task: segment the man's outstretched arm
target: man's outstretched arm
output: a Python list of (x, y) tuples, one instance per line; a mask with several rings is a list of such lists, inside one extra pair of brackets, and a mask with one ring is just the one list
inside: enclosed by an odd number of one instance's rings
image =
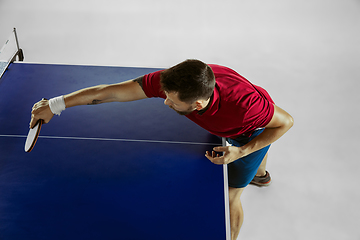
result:
[[(110, 102), (122, 102), (133, 101), (147, 98), (141, 86), (141, 77), (136, 79), (123, 82), (115, 84), (107, 85), (100, 85), (82, 89), (66, 95), (64, 95), (65, 108), (81, 105), (90, 105), (103, 103)], [(30, 124), (30, 128), (33, 128), (39, 119), (43, 119), (46, 124), (51, 120), (54, 115), (50, 109), (49, 105), (49, 101), (44, 99), (34, 104), (32, 111), (31, 119)]]

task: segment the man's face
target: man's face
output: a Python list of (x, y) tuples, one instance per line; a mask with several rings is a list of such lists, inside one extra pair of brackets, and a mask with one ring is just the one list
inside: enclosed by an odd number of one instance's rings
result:
[(171, 93), (165, 92), (166, 96), (166, 98), (164, 102), (164, 104), (168, 106), (179, 114), (181, 115), (185, 115), (189, 114), (195, 110), (196, 110), (196, 104), (190, 104), (180, 101), (178, 97), (178, 93), (170, 92)]

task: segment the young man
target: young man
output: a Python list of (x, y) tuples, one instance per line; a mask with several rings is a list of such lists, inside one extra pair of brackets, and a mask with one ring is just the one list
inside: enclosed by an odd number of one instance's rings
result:
[[(58, 115), (67, 108), (79, 105), (96, 104), (116, 101), (123, 102), (155, 97), (159, 97), (165, 99), (164, 103), (178, 113), (187, 117), (211, 133), (221, 137), (225, 137), (232, 146), (224, 146), (215, 147), (212, 152), (206, 152), (205, 156), (215, 164), (228, 164), (229, 184), (230, 218), (232, 240), (237, 239), (243, 220), (243, 212), (240, 197), (245, 187), (250, 183), (266, 187), (271, 181), (270, 175), (266, 170), (267, 153), (271, 143), (277, 140), (293, 126), (293, 119), (289, 114), (274, 104), (273, 100), (265, 90), (253, 84), (231, 69), (217, 65), (209, 65), (197, 60), (187, 60), (166, 70), (154, 72), (125, 82), (111, 85), (101, 85), (83, 89), (66, 95), (47, 100), (43, 100), (33, 105), (30, 127), (34, 126), (38, 119), (43, 119), (46, 124), (51, 120), (54, 114)], [(222, 152), (221, 156), (218, 152)]]

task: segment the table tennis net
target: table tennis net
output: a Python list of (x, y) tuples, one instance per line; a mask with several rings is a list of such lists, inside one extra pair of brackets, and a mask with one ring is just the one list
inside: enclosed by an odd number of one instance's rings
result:
[(0, 79), (4, 73), (11, 62), (15, 61), (17, 56), (19, 61), (23, 61), (23, 56), (22, 51), (19, 47), (19, 46), (16, 34), (16, 30), (15, 28), (6, 40), (3, 46), (1, 47), (0, 52)]

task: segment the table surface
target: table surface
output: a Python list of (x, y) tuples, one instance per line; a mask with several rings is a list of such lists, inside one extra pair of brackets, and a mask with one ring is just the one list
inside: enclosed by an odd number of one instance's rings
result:
[(88, 106), (79, 106), (67, 109), (59, 117), (55, 116), (49, 124), (44, 124), (34, 149), (29, 154), (23, 150), (28, 130), (32, 105), (43, 98), (50, 98), (69, 93), (82, 88), (102, 84), (111, 84), (134, 78), (159, 69), (144, 68), (38, 64), (28, 63), (12, 63), (0, 81), (0, 239), (143, 239), (182, 239), (228, 239), (228, 210), (226, 210), (226, 179), (223, 166), (214, 165), (204, 157), (205, 151), (211, 150), (213, 146), (221, 145), (221, 139), (210, 134), (183, 116), (180, 116), (163, 104), (163, 99), (149, 99), (124, 103), (111, 103)]

